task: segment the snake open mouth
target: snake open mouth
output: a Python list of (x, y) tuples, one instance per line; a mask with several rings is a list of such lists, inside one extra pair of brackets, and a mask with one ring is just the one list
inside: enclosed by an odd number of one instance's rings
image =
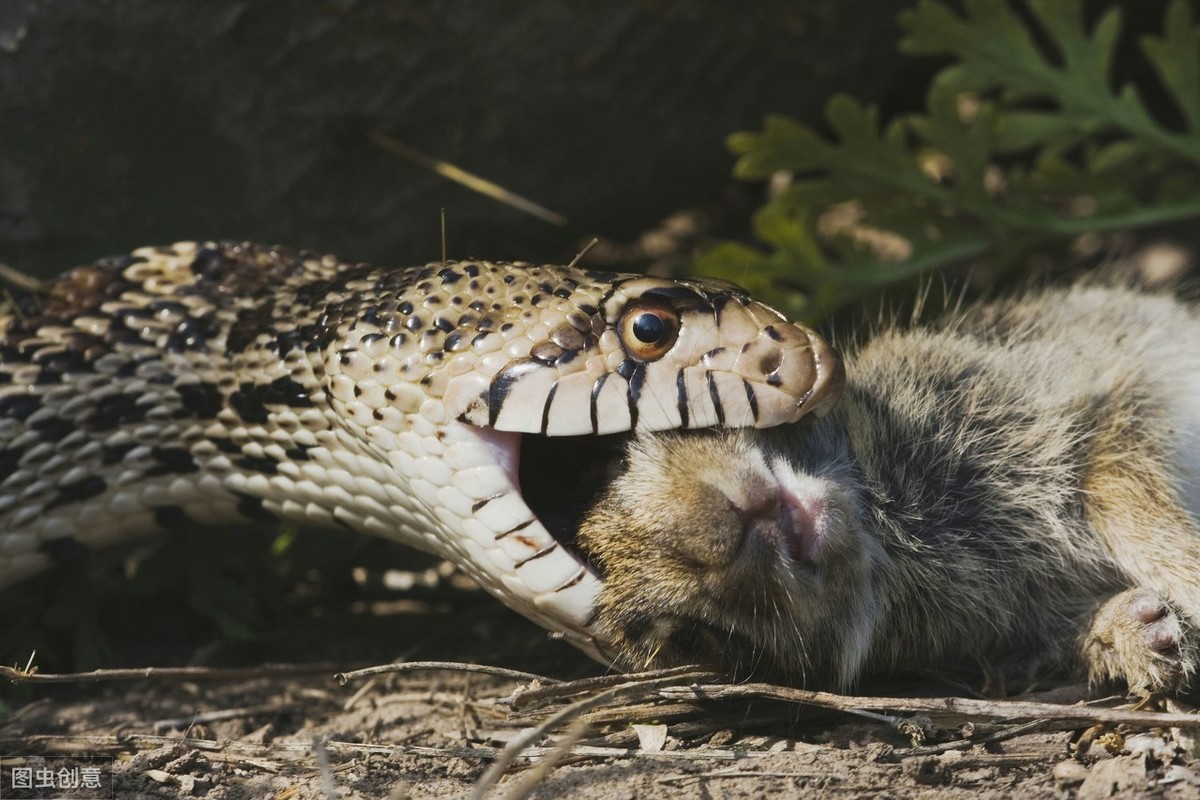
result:
[(558, 543), (588, 565), (597, 574), (601, 574), (599, 568), (577, 544), (577, 535), (581, 521), (600, 493), (609, 485), (619, 472), (629, 434), (594, 435), (557, 437), (521, 434), (518, 486), (526, 503)]

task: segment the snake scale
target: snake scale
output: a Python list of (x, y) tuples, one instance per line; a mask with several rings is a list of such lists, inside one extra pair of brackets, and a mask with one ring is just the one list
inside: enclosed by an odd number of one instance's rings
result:
[(16, 296), (0, 320), (0, 585), (6, 585), (75, 554), (192, 519), (206, 524), (275, 517), (383, 536), (450, 559), (503, 603), (601, 659), (605, 649), (591, 628), (602, 577), (568, 542), (557, 539), (526, 503), (520, 479), (523, 437), (590, 437), (627, 431), (783, 424), (832, 405), (841, 382), (838, 358), (819, 337), (724, 281), (670, 280), (557, 266), (463, 261), (383, 269), (278, 247), (210, 242), (146, 248), (74, 269), (39, 292)]

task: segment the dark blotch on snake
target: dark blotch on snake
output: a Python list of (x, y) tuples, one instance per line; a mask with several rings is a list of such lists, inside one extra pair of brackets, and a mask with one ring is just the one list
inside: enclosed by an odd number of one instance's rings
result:
[(56, 416), (52, 416), (32, 424), (30, 428), (38, 432), (43, 440), (50, 442), (58, 442), (77, 429), (76, 421)]
[(231, 492), (238, 498), (237, 507), (238, 513), (250, 520), (261, 521), (276, 521), (276, 517), (264, 508), (262, 499), (238, 492)]
[(138, 405), (139, 396), (131, 394), (120, 393), (99, 398), (95, 404), (95, 413), (87, 421), (89, 428), (96, 431), (105, 431), (114, 429), (120, 425), (139, 422), (144, 420), (149, 409), (149, 405)]
[(267, 475), (273, 475), (277, 473), (278, 467), (278, 462), (274, 459), (268, 457), (248, 456), (244, 456), (233, 460), (233, 465), (251, 472), (255, 472)]
[(565, 350), (577, 350), (584, 347), (585, 341), (583, 333), (574, 327), (563, 324), (555, 327), (549, 334), (549, 338), (552, 342)]
[(24, 453), (24, 449), (14, 448), (0, 450), (0, 482), (2, 482), (15, 472)]
[(495, 535), (495, 540), (499, 540), (516, 533), (528, 527), (536, 521), (536, 518), (532, 518), (521, 523), (506, 531)]
[(598, 434), (599, 423), (598, 416), (598, 399), (604, 385), (611, 373), (605, 372), (594, 382), (590, 399), (590, 420), (593, 434)]
[(305, 408), (313, 406), (307, 389), (289, 376), (283, 376), (263, 386), (256, 386), (256, 390), (262, 403), (284, 405), (295, 408)]
[(210, 440), (217, 448), (220, 451), (227, 454), (240, 454), (242, 451), (241, 446), (226, 437), (216, 437)]
[(290, 331), (284, 331), (279, 333), (274, 343), (274, 348), (279, 356), (285, 356), (294, 350), (302, 349), (304, 345), (305, 339), (299, 330), (294, 330)]
[(183, 406), (198, 418), (204, 419), (214, 418), (223, 406), (222, 396), (218, 388), (213, 384), (205, 382), (177, 385), (175, 389)]
[(378, 327), (383, 327), (383, 322), (379, 314), (379, 309), (377, 305), (373, 305), (368, 307), (360, 313), (359, 319), (363, 322)]
[(106, 481), (97, 476), (88, 476), (77, 481), (60, 486), (56, 495), (47, 502), (43, 510), (48, 511), (62, 505), (81, 502), (104, 492), (107, 487)]
[(775, 350), (761, 358), (758, 364), (758, 369), (763, 375), (773, 373), (778, 369), (782, 362), (783, 358), (783, 353), (779, 350)]
[(181, 353), (192, 351), (203, 351), (207, 342), (219, 334), (220, 326), (213, 314), (207, 314), (201, 317), (183, 319), (166, 339), (165, 348), (168, 352)]
[(680, 414), (681, 419), (681, 423), (680, 427), (685, 429), (689, 427), (689, 418), (688, 395), (686, 387), (685, 370), (681, 368), (677, 373), (677, 408)]
[(743, 379), (743, 384), (746, 394), (750, 410), (756, 424), (759, 417), (759, 412), (756, 393), (752, 384)]
[(311, 459), (307, 451), (312, 447), (308, 445), (301, 445), (295, 447), (289, 448), (285, 450), (285, 454), (288, 459), (295, 461), (307, 461)]
[(136, 442), (125, 442), (120, 444), (104, 445), (101, 450), (101, 464), (107, 466), (121, 462), (129, 452), (138, 446)]
[(192, 273), (200, 280), (207, 281), (218, 281), (228, 264), (222, 253), (211, 248), (203, 248), (196, 251), (191, 266)]
[(187, 474), (196, 472), (199, 468), (188, 450), (182, 447), (154, 447), (151, 451), (151, 456), (157, 463), (145, 472), (146, 476), (154, 476), (172, 474)]
[(549, 365), (554, 365), (563, 354), (563, 348), (551, 342), (541, 342), (533, 347), (530, 351), (530, 356), (534, 359), (542, 363)]
[(25, 420), (41, 407), (41, 396), (32, 394), (14, 394), (0, 398), (0, 417), (15, 419), (19, 421)]
[(36, 383), (42, 384), (59, 382), (63, 374), (74, 372), (80, 372), (89, 370), (91, 366), (82, 352), (66, 349), (49, 352), (45, 352), (34, 357), (31, 362), (41, 367), (41, 372), (37, 375)]
[(709, 370), (704, 373), (708, 387), (709, 395), (717, 415), (718, 424), (723, 427), (725, 423), (725, 414), (719, 391), (715, 380), (713, 371)]
[(269, 419), (267, 411), (263, 404), (253, 383), (247, 382), (241, 384), (238, 390), (232, 393), (229, 398), (229, 404), (236, 411), (243, 421), (258, 424), (266, 423)]
[(255, 341), (260, 333), (272, 331), (273, 325), (273, 318), (275, 305), (274, 301), (268, 298), (263, 298), (259, 304), (253, 307), (239, 310), (235, 321), (230, 328), (226, 341), (226, 348), (229, 353), (241, 353)]
[(489, 414), (489, 427), (494, 427), (502, 407), (514, 383), (521, 378), (533, 371), (544, 368), (532, 359), (516, 359), (494, 376), (488, 390), (487, 399)]
[(636, 361), (636, 365), (628, 377), (628, 405), (630, 413), (630, 429), (636, 429), (639, 413), (639, 404), (641, 391), (646, 377), (646, 364)]
[(56, 563), (61, 564), (82, 557), (89, 549), (71, 536), (65, 536), (56, 538), (43, 540), (38, 546), (38, 550)]

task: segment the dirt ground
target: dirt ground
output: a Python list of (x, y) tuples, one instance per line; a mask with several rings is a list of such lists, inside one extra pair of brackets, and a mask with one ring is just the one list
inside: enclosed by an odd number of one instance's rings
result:
[[(233, 644), (223, 641), (132, 663), (250, 666), (239, 675), (11, 686), (0, 728), (0, 797), (45, 796), (11, 789), (13, 767), (67, 764), (50, 756), (97, 757), (113, 794), (64, 793), (64, 797), (169, 798), (448, 798), (473, 796), (502, 752), (533, 726), (604, 689), (605, 670), (477, 592), (456, 592), (447, 598), (363, 602), (312, 617), (285, 641)], [(742, 798), (768, 795), (918, 798), (993, 797), (1200, 797), (1200, 766), (1189, 753), (1187, 733), (1124, 726), (1034, 725), (944, 714), (918, 715), (878, 709), (865, 717), (763, 699), (700, 700), (683, 693), (670, 700), (644, 688), (593, 701), (585, 727), (571, 714), (523, 749), (484, 796), (550, 798)], [(398, 658), (406, 661), (433, 660), (503, 666), (570, 683), (526, 692), (532, 681), (444, 669), (389, 674), (338, 683), (336, 672)], [(931, 687), (875, 687), (891, 696), (916, 697)], [(319, 665), (310, 674), (295, 674), (266, 662)], [(1041, 700), (1072, 701), (1070, 689)], [(695, 679), (666, 680), (687, 688)]]

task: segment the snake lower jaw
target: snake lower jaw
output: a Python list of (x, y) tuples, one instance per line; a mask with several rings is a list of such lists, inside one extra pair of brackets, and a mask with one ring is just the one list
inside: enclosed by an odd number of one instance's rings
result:
[[(623, 436), (549, 437), (503, 431), (456, 423), (457, 435), (484, 448), (475, 459), (486, 460), (503, 474), (503, 488), (492, 490), (472, 504), (462, 525), (473, 546), (465, 561), (477, 564), (468, 571), (482, 586), (509, 605), (599, 659), (593, 629), (596, 603), (602, 584), (598, 570), (577, 547), (575, 536), (584, 507), (603, 484), (603, 471), (620, 456)], [(456, 562), (463, 563), (462, 556), (453, 557)]]

